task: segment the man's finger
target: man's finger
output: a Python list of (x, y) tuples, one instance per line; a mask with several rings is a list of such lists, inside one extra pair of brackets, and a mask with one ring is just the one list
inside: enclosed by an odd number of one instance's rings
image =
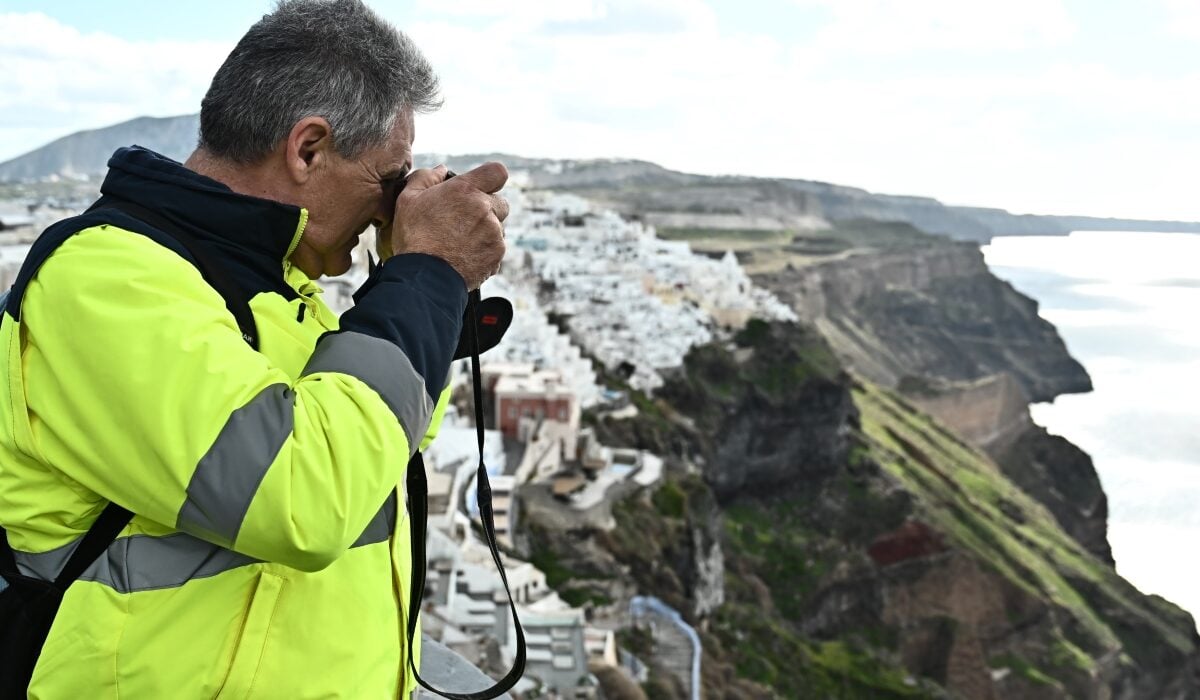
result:
[(508, 215), (510, 210), (509, 205), (506, 199), (498, 195), (491, 195), (492, 205), (492, 210), (499, 221), (503, 222)]
[(419, 169), (414, 171), (407, 177), (404, 189), (401, 193), (401, 196), (410, 192), (419, 192), (441, 183), (445, 180), (447, 169), (446, 165), (440, 165), (432, 169)]
[(390, 221), (388, 224), (376, 227), (376, 251), (377, 255), (381, 261), (385, 260), (391, 256), (393, 252), (391, 237), (392, 226)]
[(488, 162), (458, 176), (456, 180), (466, 181), (472, 186), (485, 193), (491, 194), (501, 190), (508, 178), (507, 168), (499, 162)]

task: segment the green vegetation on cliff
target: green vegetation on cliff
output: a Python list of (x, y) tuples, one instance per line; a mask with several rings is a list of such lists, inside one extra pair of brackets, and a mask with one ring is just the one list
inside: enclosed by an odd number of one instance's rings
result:
[(711, 621), (706, 651), (709, 655), (730, 659), (740, 677), (762, 684), (783, 697), (870, 698), (904, 698), (936, 696), (934, 690), (902, 667), (894, 654), (894, 633), (878, 624), (832, 639), (810, 639), (797, 628), (816, 589), (846, 552), (836, 539), (814, 527), (806, 513), (808, 504), (802, 495), (794, 500), (789, 498), (740, 502), (724, 511), (727, 562), (726, 601)]

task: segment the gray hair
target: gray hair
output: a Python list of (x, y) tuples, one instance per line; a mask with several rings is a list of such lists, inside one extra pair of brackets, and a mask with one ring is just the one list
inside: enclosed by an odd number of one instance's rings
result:
[(320, 116), (330, 122), (335, 149), (345, 158), (355, 157), (366, 149), (385, 142), (402, 107), (423, 113), (440, 107), (438, 80), (429, 64), (410, 39), (379, 17), (360, 0), (280, 0), (274, 9), (248, 30), (216, 73), (201, 106), (199, 145), (216, 156), (242, 163), (258, 162), (287, 137), (295, 123), (308, 116)]

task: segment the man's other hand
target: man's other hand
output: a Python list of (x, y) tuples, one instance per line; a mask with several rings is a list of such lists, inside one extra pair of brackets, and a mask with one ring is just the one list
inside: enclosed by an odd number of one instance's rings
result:
[(397, 199), (391, 241), (394, 254), (423, 253), (442, 258), (462, 276), (469, 290), (477, 289), (486, 279), (497, 272), (505, 252), (503, 222), (509, 211), (508, 202), (496, 194), (509, 178), (505, 166), (497, 162), (489, 162), (447, 181), (445, 166), (414, 171)]

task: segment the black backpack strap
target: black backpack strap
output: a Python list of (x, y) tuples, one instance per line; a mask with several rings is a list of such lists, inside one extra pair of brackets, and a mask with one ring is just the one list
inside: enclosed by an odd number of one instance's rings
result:
[(507, 675), (490, 687), (476, 692), (458, 693), (443, 691), (433, 687), (421, 678), (413, 660), (412, 645), (425, 588), (427, 563), (425, 546), (428, 514), (427, 483), (422, 456), (418, 451), (409, 463), (406, 482), (408, 490), (410, 517), (413, 523), (411, 542), (411, 581), (407, 619), (408, 643), (408, 663), (419, 684), (426, 689), (449, 700), (492, 700), (510, 689), (523, 677), (526, 661), (526, 642), (498, 549), (495, 532), (490, 484), (483, 459), (485, 437), (480, 362), (480, 351), (477, 307), (480, 302), (480, 291), (470, 292), (466, 317), (466, 332), (471, 348), (475, 419), (479, 456), (476, 479), (477, 493), (481, 524), (494, 562), (503, 583), (516, 629), (517, 651), (513, 666)]
[(130, 511), (114, 503), (110, 502), (90, 528), (72, 554), (54, 582), (54, 586), (63, 592), (82, 575), (85, 570), (114, 542), (119, 534), (134, 516)]
[(224, 299), (227, 308), (235, 319), (245, 341), (254, 349), (258, 350), (258, 336), (256, 324), (249, 303), (249, 298), (244, 289), (233, 280), (223, 266), (214, 260), (212, 254), (191, 234), (164, 216), (135, 202), (106, 195), (86, 211), (91, 212), (106, 209), (116, 209), (155, 227), (173, 238), (186, 250), (204, 279)]
[(0, 525), (0, 575), (6, 579), (11, 580), (15, 579), (19, 574), (14, 552), (8, 542), (6, 530)]
[[(71, 555), (62, 570), (52, 583), (53, 587), (64, 593), (103, 552), (114, 542), (121, 531), (131, 521), (133, 513), (118, 505), (110, 502), (89, 529)], [(14, 580), (22, 575), (17, 565), (14, 552), (9, 544), (6, 530), (0, 526), (0, 575), (9, 580)]]

